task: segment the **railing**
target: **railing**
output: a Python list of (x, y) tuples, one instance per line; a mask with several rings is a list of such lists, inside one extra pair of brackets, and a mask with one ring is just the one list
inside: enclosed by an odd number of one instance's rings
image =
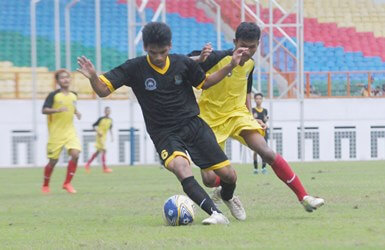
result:
[[(354, 71), (350, 72), (305, 72), (305, 98), (330, 97), (341, 97), (345, 98), (354, 97), (384, 97), (385, 93), (385, 71)], [(32, 79), (31, 72), (0, 72), (0, 99), (32, 99)], [(72, 77), (71, 90), (78, 92), (79, 99), (96, 99), (96, 96), (90, 85), (88, 80), (78, 72), (73, 72)], [(45, 99), (48, 93), (58, 88), (55, 84), (54, 76), (53, 72), (37, 72), (37, 99)], [(107, 98), (111, 99), (130, 99), (134, 98), (130, 88), (122, 88), (119, 89)], [(262, 91), (268, 99), (270, 90), (269, 79), (269, 74), (263, 71), (262, 76)], [(292, 82), (296, 76), (296, 72), (286, 72), (284, 73), (276, 73), (286, 78), (288, 82)], [(274, 97), (280, 96), (277, 85), (273, 83), (274, 93)], [(296, 89), (294, 88), (287, 98), (295, 97)]]
[[(385, 97), (385, 71), (352, 71), (348, 72), (305, 72), (305, 97), (307, 98), (328, 97), (326, 98), (335, 97), (340, 97), (344, 98), (355, 97)], [(269, 74), (263, 71), (262, 76), (262, 92), (269, 98), (270, 89), (269, 80)], [(279, 73), (289, 81), (287, 82), (292, 82), (296, 76), (296, 72)], [(280, 95), (277, 87), (273, 82), (274, 98)], [(296, 87), (288, 97), (296, 97)]]
[[(24, 71), (22, 72), (0, 72), (0, 99), (32, 99), (32, 95), (33, 89), (31, 72)], [(78, 93), (79, 99), (96, 99), (96, 94), (92, 89), (88, 80), (84, 76), (77, 72), (72, 72), (72, 80), (70, 89)], [(56, 85), (53, 72), (37, 72), (37, 83), (36, 90), (38, 99), (45, 99), (50, 92), (58, 88)], [(111, 99), (123, 99), (132, 98), (133, 96), (130, 89), (122, 87), (113, 93), (107, 98)]]

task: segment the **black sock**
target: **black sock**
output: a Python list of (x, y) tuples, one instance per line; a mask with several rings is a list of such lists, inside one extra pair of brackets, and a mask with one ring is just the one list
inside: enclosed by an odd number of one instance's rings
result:
[(221, 211), (217, 208), (216, 207), (211, 199), (207, 193), (198, 183), (195, 179), (193, 175), (182, 180), (181, 182), (184, 191), (188, 196), (191, 199), (198, 205), (207, 213), (211, 215), (213, 211), (218, 211), (216, 212), (221, 213)]
[(262, 163), (262, 168), (263, 170), (266, 166), (266, 162), (264, 160)]
[(222, 199), (226, 201), (227, 201), (234, 197), (233, 196), (236, 185), (236, 183), (231, 183), (233, 184), (226, 183), (221, 180), (220, 183), (222, 187), (221, 191), (221, 195)]
[(253, 164), (254, 162), (254, 169), (258, 169), (258, 161), (256, 160), (254, 160)]

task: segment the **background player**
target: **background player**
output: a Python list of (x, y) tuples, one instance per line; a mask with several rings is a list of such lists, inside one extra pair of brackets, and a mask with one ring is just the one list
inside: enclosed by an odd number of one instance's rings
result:
[(58, 161), (59, 156), (64, 146), (71, 157), (70, 161), (68, 163), (66, 179), (63, 184), (63, 189), (70, 193), (76, 193), (76, 190), (72, 187), (71, 182), (76, 170), (79, 154), (81, 150), (81, 146), (73, 121), (74, 113), (80, 121), (81, 115), (76, 108), (77, 94), (69, 90), (71, 79), (70, 72), (64, 69), (61, 69), (55, 72), (55, 80), (60, 87), (61, 88), (50, 93), (47, 97), (43, 105), (42, 113), (47, 115), (49, 135), (47, 146), (47, 156), (49, 161), (44, 170), (44, 182), (42, 188), (42, 193), (49, 193), (50, 191), (49, 184), (50, 178), (54, 168)]
[[(253, 117), (248, 108), (251, 104), (252, 75), (254, 67), (254, 61), (251, 59), (258, 47), (261, 32), (259, 28), (255, 23), (249, 22), (242, 22), (236, 29), (234, 42), (236, 50), (241, 47), (249, 48), (247, 52), (243, 53), (241, 60), (238, 66), (233, 69), (231, 73), (218, 84), (207, 90), (203, 90), (199, 100), (199, 104), (201, 111), (201, 116), (210, 126), (213, 130), (220, 145), (224, 149), (226, 140), (231, 137), (246, 145), (261, 156), (264, 161), (271, 165), (275, 173), (284, 183), (290, 187), (304, 207), (306, 211), (311, 212), (324, 204), (324, 200), (320, 198), (316, 198), (308, 195), (299, 178), (284, 159), (269, 148), (264, 138), (265, 131), (261, 125)], [(208, 73), (214, 72), (226, 65), (231, 58), (232, 50), (218, 51), (213, 51), (210, 43), (206, 45), (202, 51), (195, 51), (190, 54), (195, 60), (199, 61), (202, 68)], [(220, 185), (219, 181), (214, 172), (210, 171), (201, 172), (205, 186), (214, 187)], [(214, 190), (213, 200), (219, 200), (223, 197), (220, 192), (221, 186)]]
[[(265, 124), (265, 133), (264, 137), (267, 144), (268, 141), (268, 132), (266, 124), (268, 120), (268, 113), (267, 109), (262, 107), (263, 98), (263, 94), (261, 93), (256, 93), (254, 96), (255, 104), (256, 102), (256, 107), (252, 108), (252, 113), (255, 119), (261, 124), (261, 123)], [(257, 152), (254, 152), (253, 154), (254, 174), (258, 174), (258, 156)], [(264, 175), (265, 174), (267, 173), (266, 167), (266, 163), (262, 158), (262, 167), (261, 171)]]
[[(221, 80), (236, 66), (247, 49), (243, 48), (237, 49), (229, 61), (219, 71), (207, 76), (196, 62), (183, 55), (169, 54), (171, 47), (171, 31), (165, 23), (153, 22), (145, 25), (142, 31), (144, 49), (148, 55), (139, 57), (127, 61), (121, 65), (98, 77), (92, 63), (85, 57), (78, 58), (79, 70), (89, 79), (93, 89), (100, 97), (104, 97), (124, 85), (130, 86), (135, 94), (141, 107), (147, 130), (161, 158), (162, 162), (169, 171), (173, 172), (181, 183), (186, 194), (207, 213), (211, 216), (201, 222), (205, 224), (229, 224), (228, 219), (220, 212), (206, 192), (194, 178), (186, 152), (187, 150), (194, 163), (204, 170), (213, 170), (220, 178), (222, 186), (223, 198), (232, 200), (236, 184), (236, 174), (226, 156), (217, 143), (211, 129), (203, 120), (198, 117), (199, 110), (192, 87), (207, 89)], [(240, 213), (241, 219), (244, 214), (243, 208), (234, 203), (234, 211)]]
[(96, 151), (87, 162), (85, 165), (86, 172), (90, 172), (90, 165), (92, 162), (98, 155), (101, 151), (101, 156), (103, 171), (105, 173), (111, 173), (112, 169), (108, 168), (106, 164), (106, 153), (105, 144), (107, 136), (108, 131), (110, 131), (111, 141), (113, 141), (112, 123), (112, 119), (110, 117), (111, 110), (110, 107), (105, 107), (104, 113), (105, 115), (101, 117), (93, 124), (93, 128), (96, 132), (96, 141), (95, 145)]

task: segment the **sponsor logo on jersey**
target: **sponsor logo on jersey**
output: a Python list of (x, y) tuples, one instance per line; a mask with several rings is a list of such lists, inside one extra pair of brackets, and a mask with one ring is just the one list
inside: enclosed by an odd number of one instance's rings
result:
[(180, 85), (181, 84), (183, 80), (181, 75), (175, 75), (174, 79), (175, 81), (175, 85)]

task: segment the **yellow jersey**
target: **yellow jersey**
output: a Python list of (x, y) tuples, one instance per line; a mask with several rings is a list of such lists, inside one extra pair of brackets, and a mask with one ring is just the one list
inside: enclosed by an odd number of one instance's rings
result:
[(67, 111), (56, 113), (51, 114), (47, 115), (47, 120), (49, 135), (49, 141), (56, 141), (65, 140), (70, 137), (77, 136), (75, 127), (73, 121), (76, 108), (77, 94), (74, 92), (70, 92), (66, 94), (60, 91), (60, 89), (50, 93), (47, 97), (43, 105), (43, 109), (47, 107), (56, 109), (66, 107)]
[[(242, 66), (236, 66), (229, 75), (213, 86), (208, 89), (202, 91), (199, 101), (199, 105), (201, 113), (200, 116), (212, 127), (222, 124), (231, 117), (239, 116), (243, 116), (245, 112), (249, 112), (246, 106), (246, 94), (251, 92), (252, 84), (252, 75), (254, 67), (254, 61), (250, 59)], [(200, 64), (203, 69), (208, 73), (213, 73), (224, 67), (226, 65), (231, 62), (233, 50), (227, 50), (225, 51), (213, 51), (205, 62)]]
[(112, 129), (112, 119), (108, 117), (102, 116), (104, 117), (100, 117), (93, 125), (93, 127), (97, 127), (97, 132), (101, 133), (103, 136), (107, 134), (108, 130)]

